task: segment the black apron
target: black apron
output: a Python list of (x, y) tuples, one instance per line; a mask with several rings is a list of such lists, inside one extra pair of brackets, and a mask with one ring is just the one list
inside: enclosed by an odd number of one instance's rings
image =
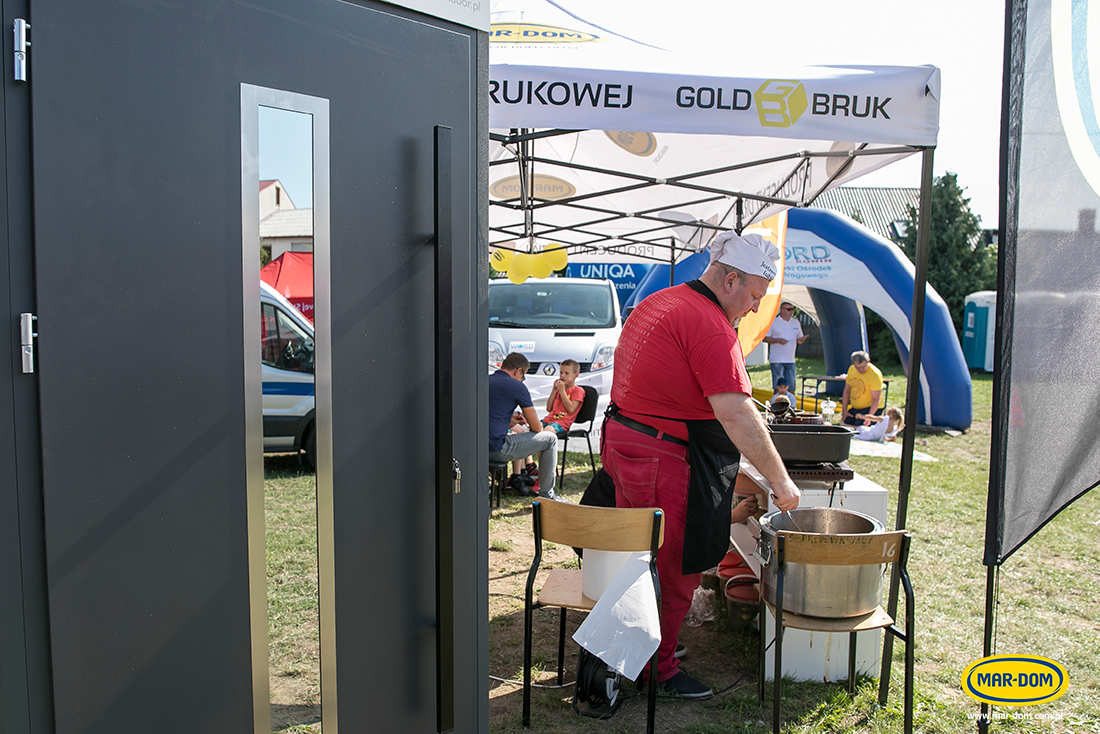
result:
[[(730, 542), (730, 521), (736, 476), (739, 469), (740, 453), (729, 437), (718, 419), (685, 421), (689, 435), (688, 456), (690, 473), (682, 568), (684, 574), (700, 573), (717, 565), (728, 551)], [(686, 284), (721, 308), (714, 293), (698, 279)]]
[[(728, 551), (730, 542), (730, 520), (733, 503), (733, 490), (741, 456), (718, 419), (702, 420), (663, 419), (684, 422), (688, 432), (688, 461), (690, 469), (682, 562), (682, 572), (686, 575), (700, 573), (717, 565)], [(711, 290), (697, 279), (686, 284), (721, 308), (718, 300)], [(609, 415), (618, 411), (612, 403), (607, 411)]]

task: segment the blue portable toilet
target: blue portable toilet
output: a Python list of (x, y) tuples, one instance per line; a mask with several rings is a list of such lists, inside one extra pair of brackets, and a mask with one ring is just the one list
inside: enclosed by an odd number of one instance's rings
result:
[(961, 346), (967, 366), (971, 370), (978, 369), (993, 372), (995, 321), (995, 312), (997, 296), (995, 291), (978, 291), (967, 296), (964, 300), (964, 326)]

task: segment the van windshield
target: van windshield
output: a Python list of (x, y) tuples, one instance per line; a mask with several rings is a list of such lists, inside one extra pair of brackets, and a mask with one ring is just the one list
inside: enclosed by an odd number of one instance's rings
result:
[(613, 328), (616, 324), (611, 287), (605, 283), (581, 283), (569, 282), (555, 283), (553, 279), (539, 281), (529, 281), (518, 285), (507, 281), (494, 281), (489, 284), (489, 325), (503, 327), (541, 329), (552, 328)]

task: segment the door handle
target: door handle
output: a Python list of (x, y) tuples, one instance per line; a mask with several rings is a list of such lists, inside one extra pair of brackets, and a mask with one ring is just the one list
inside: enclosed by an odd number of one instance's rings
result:
[(454, 730), (454, 605), (453, 500), (459, 490), (460, 470), (453, 451), (453, 304), (452, 128), (436, 125), (434, 133), (435, 174), (434, 179), (435, 313), (436, 419), (436, 589), (437, 645), (437, 732), (449, 732)]

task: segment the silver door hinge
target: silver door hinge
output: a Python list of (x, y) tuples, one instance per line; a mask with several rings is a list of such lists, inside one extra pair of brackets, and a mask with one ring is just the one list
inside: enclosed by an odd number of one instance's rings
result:
[(30, 313), (20, 313), (20, 320), (21, 347), (22, 359), (22, 373), (27, 374), (34, 373), (34, 338), (38, 336), (37, 332), (34, 330), (37, 317)]
[(461, 469), (459, 463), (456, 459), (452, 458), (452, 466), (453, 488), (454, 494), (459, 494), (461, 490)]
[(27, 63), (28, 49), (31, 44), (27, 37), (30, 26), (24, 19), (16, 18), (14, 21), (14, 81), (27, 82)]

